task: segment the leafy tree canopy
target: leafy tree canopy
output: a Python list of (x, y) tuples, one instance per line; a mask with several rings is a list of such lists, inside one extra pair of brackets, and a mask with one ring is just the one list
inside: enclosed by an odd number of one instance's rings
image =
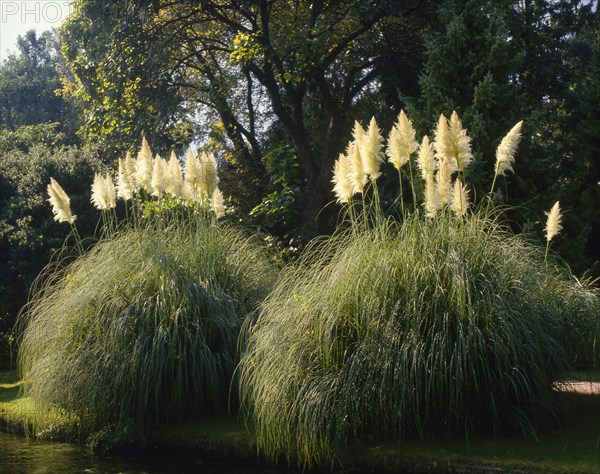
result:
[(70, 196), (72, 208), (77, 215), (77, 225), (82, 237), (93, 235), (98, 216), (89, 201), (89, 191), (94, 172), (101, 168), (101, 161), (92, 149), (64, 145), (65, 136), (57, 132), (58, 124), (40, 124), (21, 127), (13, 131), (0, 130), (0, 266), (2, 270), (0, 277), (0, 327), (10, 328), (18, 310), (26, 301), (30, 286), (38, 274), (46, 265), (55, 251), (61, 248), (70, 230), (69, 226), (55, 222), (47, 198), (46, 188), (52, 176), (60, 183)]
[(287, 2), (280, 0), (245, 1), (115, 2), (109, 5), (97, 0), (75, 1), (75, 12), (63, 28), (65, 54), (73, 79), (65, 84), (65, 91), (86, 103), (87, 133), (96, 136), (114, 136), (119, 143), (124, 135), (137, 138), (143, 132), (169, 145), (184, 142), (190, 136), (178, 132), (203, 116), (221, 122), (229, 148), (222, 156), (236, 170), (247, 196), (259, 197), (264, 183), (264, 133), (275, 120), (281, 122), (290, 137), (303, 178), (301, 222), (314, 228), (317, 214), (329, 200), (329, 183), (333, 163), (359, 110), (367, 117), (375, 111), (365, 107), (385, 82), (389, 91), (389, 59), (394, 56), (396, 64), (404, 64), (402, 82), (416, 84), (421, 31), (425, 28), (434, 2), (420, 1), (407, 6), (385, 0)]
[(30, 30), (23, 36), (18, 37), (18, 52), (9, 56), (0, 66), (0, 128), (14, 130), (22, 126), (43, 123), (60, 123), (59, 130), (67, 133), (73, 141), (75, 137), (74, 132), (79, 125), (73, 107), (54, 92), (62, 87), (58, 69), (62, 60), (54, 31), (46, 31), (38, 36), (34, 30)]

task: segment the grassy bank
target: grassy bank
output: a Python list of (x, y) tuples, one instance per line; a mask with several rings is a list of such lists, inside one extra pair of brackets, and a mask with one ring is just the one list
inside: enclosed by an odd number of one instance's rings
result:
[(2, 428), (13, 428), (20, 432), (27, 424), (27, 420), (34, 414), (29, 399), (20, 397), (19, 393), (21, 382), (18, 378), (15, 371), (4, 371), (0, 373), (0, 417)]
[(74, 423), (71, 415), (51, 409), (40, 410), (38, 406), (32, 398), (22, 396), (21, 389), (22, 382), (17, 376), (16, 371), (0, 371), (0, 430), (29, 436), (35, 434), (36, 438), (47, 440), (72, 440), (77, 436), (73, 431)]
[[(354, 445), (346, 451), (341, 461), (344, 467), (363, 471), (369, 467), (379, 471), (434, 472), (448, 472), (451, 466), (461, 466), (468, 472), (484, 472), (488, 468), (495, 468), (558, 473), (591, 473), (600, 472), (600, 395), (563, 394), (573, 411), (568, 423), (561, 429), (546, 433), (537, 439), (476, 437), (466, 441), (462, 438), (446, 438), (431, 440), (417, 440), (374, 445), (366, 444)], [(246, 459), (256, 462), (256, 445), (253, 435), (248, 430), (241, 419), (235, 416), (226, 416), (200, 421), (190, 422), (161, 430), (153, 435), (153, 444), (195, 449), (220, 457)], [(0, 422), (3, 429), (11, 428), (24, 433), (36, 417), (35, 406), (31, 399), (20, 397), (19, 391), (20, 383), (14, 371), (0, 373)], [(51, 414), (52, 423), (48, 423), (47, 432), (57, 434), (61, 418), (60, 414)], [(581, 380), (598, 380), (598, 373), (586, 375), (578, 372), (577, 378)]]

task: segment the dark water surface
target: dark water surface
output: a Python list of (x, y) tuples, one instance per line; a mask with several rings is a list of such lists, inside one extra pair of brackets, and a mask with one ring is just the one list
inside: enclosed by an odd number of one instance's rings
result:
[(284, 471), (249, 465), (244, 466), (234, 460), (207, 458), (187, 452), (159, 450), (151, 450), (129, 454), (102, 456), (89, 455), (72, 445), (60, 443), (39, 442), (0, 432), (0, 474), (87, 473), (91, 474), (110, 473), (137, 474), (174, 473), (200, 473), (213, 474), (220, 473), (243, 474), (279, 474)]

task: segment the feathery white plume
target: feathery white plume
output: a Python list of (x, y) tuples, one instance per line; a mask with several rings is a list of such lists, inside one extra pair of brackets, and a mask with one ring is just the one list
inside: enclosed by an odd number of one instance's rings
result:
[(451, 206), (452, 211), (458, 216), (462, 216), (466, 214), (468, 209), (468, 191), (464, 185), (461, 182), (459, 178), (457, 178), (454, 183), (454, 187), (452, 199)]
[(132, 184), (132, 177), (128, 168), (127, 163), (127, 159), (131, 160), (129, 152), (124, 160), (120, 158), (118, 160), (117, 193), (117, 196), (125, 200), (126, 201), (133, 198), (134, 194), (134, 187)]
[(140, 185), (135, 177), (137, 172), (137, 161), (133, 158), (129, 152), (127, 152), (126, 157), (124, 161), (124, 168), (127, 174), (126, 175), (128, 181), (132, 187), (134, 193), (140, 190)]
[(180, 165), (179, 160), (176, 155), (175, 152), (171, 152), (170, 158), (168, 164), (168, 173), (169, 177), (168, 184), (166, 191), (174, 197), (178, 197), (182, 196), (183, 188), (183, 178)]
[(51, 204), (55, 220), (59, 222), (66, 222), (73, 224), (76, 218), (76, 216), (72, 214), (70, 206), (70, 199), (60, 185), (51, 177), (50, 183), (47, 187), (47, 191), (49, 196), (48, 200)]
[(521, 130), (523, 122), (520, 121), (512, 128), (502, 140), (496, 151), (495, 175), (504, 175), (508, 171), (514, 172), (512, 166), (514, 163), (514, 157), (516, 150), (521, 138)]
[(225, 213), (224, 202), (224, 198), (222, 192), (217, 188), (215, 188), (212, 194), (212, 208), (217, 218), (221, 217)]
[(381, 174), (379, 170), (381, 165), (383, 162), (383, 137), (381, 136), (379, 128), (374, 117), (373, 116), (365, 133), (360, 142), (360, 153), (362, 158), (363, 170), (369, 176), (372, 181), (376, 180)]
[(202, 172), (205, 183), (204, 184), (205, 189), (208, 195), (212, 195), (212, 194), (219, 184), (219, 180), (217, 172), (217, 165), (216, 160), (213, 153), (207, 154), (203, 152), (201, 155), (200, 161), (202, 166)]
[(473, 157), (471, 149), (471, 141), (462, 125), (457, 113), (453, 111), (450, 121), (449, 130), (448, 128), (449, 136), (450, 152), (456, 163), (457, 170), (462, 172), (468, 165), (472, 161)]
[(182, 196), (185, 200), (189, 201), (193, 201), (197, 200), (197, 198), (194, 192), (192, 185), (189, 181), (184, 180), (183, 182), (182, 191)]
[(439, 198), (437, 190), (437, 186), (435, 184), (433, 176), (428, 176), (425, 180), (425, 195), (424, 204), (426, 212), (426, 217), (434, 217), (440, 207)]
[(348, 147), (347, 153), (350, 163), (349, 179), (353, 189), (353, 193), (363, 193), (365, 185), (367, 184), (368, 178), (364, 171), (362, 158), (359, 146), (355, 143), (351, 142)]
[(386, 151), (390, 162), (399, 170), (406, 163), (410, 160), (410, 156), (417, 150), (418, 146), (416, 139), (416, 133), (411, 122), (402, 109), (397, 122), (392, 129), (388, 138)]
[(94, 181), (92, 185), (92, 191), (91, 202), (98, 210), (105, 210), (113, 208), (116, 206), (116, 190), (114, 184), (110, 175), (102, 176), (96, 173), (94, 177)]
[(186, 198), (193, 200), (201, 201), (204, 199), (205, 187), (202, 164), (190, 149), (187, 154), (185, 164), (185, 190)]
[(339, 203), (348, 203), (353, 194), (353, 186), (350, 180), (350, 159), (345, 155), (340, 153), (338, 160), (335, 161), (332, 181), (334, 185), (333, 189)]
[(152, 190), (152, 183), (153, 165), (152, 154), (149, 145), (144, 135), (142, 142), (142, 145), (138, 153), (136, 161), (136, 169), (135, 178), (141, 187), (150, 193)]
[(438, 121), (435, 132), (433, 144), (435, 151), (436, 159), (441, 162), (444, 159), (449, 160), (451, 156), (450, 130), (449, 131), (447, 118), (442, 114), (441, 114)]
[(364, 129), (359, 122), (355, 120), (353, 128), (352, 135), (354, 143), (358, 145), (360, 148), (360, 145), (365, 134), (365, 130)]
[(152, 179), (151, 182), (152, 192), (151, 194), (160, 198), (165, 193), (168, 186), (169, 182), (168, 166), (166, 161), (157, 154), (154, 160), (153, 165)]
[(447, 159), (439, 160), (436, 178), (437, 192), (440, 206), (443, 206), (451, 202), (452, 196), (452, 175), (455, 170), (451, 161)]
[(421, 174), (424, 180), (433, 179), (434, 174), (436, 169), (436, 163), (434, 158), (433, 145), (429, 141), (428, 135), (425, 135), (419, 148), (418, 156), (417, 160), (417, 164), (421, 172)]
[(558, 200), (553, 206), (549, 212), (544, 212), (547, 216), (547, 220), (545, 229), (546, 237), (548, 243), (557, 235), (559, 234), (562, 229), (562, 218), (560, 206)]

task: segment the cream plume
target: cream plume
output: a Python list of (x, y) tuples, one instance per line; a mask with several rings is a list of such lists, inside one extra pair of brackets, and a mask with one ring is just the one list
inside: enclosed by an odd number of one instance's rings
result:
[(438, 167), (436, 177), (437, 192), (440, 206), (443, 206), (451, 202), (452, 196), (452, 175), (455, 170), (454, 169), (451, 161), (447, 159), (443, 159), (438, 163)]
[(360, 148), (355, 142), (351, 142), (348, 148), (347, 153), (350, 163), (350, 169), (349, 178), (353, 189), (353, 193), (363, 193), (365, 185), (367, 184), (368, 178), (364, 171)]
[(502, 140), (496, 151), (496, 156), (495, 175), (504, 175), (508, 171), (514, 172), (512, 166), (514, 163), (514, 157), (516, 150), (521, 138), (521, 130), (523, 122), (520, 121), (512, 128)]
[(183, 178), (180, 165), (179, 160), (176, 155), (175, 152), (171, 152), (170, 158), (168, 164), (168, 172), (169, 178), (167, 187), (166, 191), (170, 194), (175, 197), (181, 197), (183, 192)]
[(142, 142), (142, 145), (138, 153), (136, 161), (136, 169), (135, 178), (141, 187), (145, 189), (148, 193), (152, 191), (152, 182), (153, 166), (152, 153), (149, 145), (144, 135)]
[(116, 189), (110, 175), (102, 176), (96, 173), (94, 179), (92, 186), (92, 191), (91, 202), (98, 210), (107, 210), (116, 207)]
[(445, 159), (449, 161), (451, 154), (450, 131), (449, 131), (447, 119), (442, 113), (439, 118), (438, 123), (436, 127), (434, 139), (433, 144), (436, 154), (436, 159), (440, 162)]
[(457, 170), (462, 172), (468, 165), (472, 161), (473, 157), (471, 149), (471, 141), (467, 134), (466, 130), (462, 128), (461, 122), (456, 111), (453, 111), (450, 121), (450, 125), (448, 130), (449, 134), (450, 152), (452, 157), (455, 162)]
[(457, 178), (454, 183), (454, 188), (452, 197), (451, 208), (454, 213), (458, 216), (464, 216), (467, 212), (469, 204), (468, 201), (468, 191), (465, 186), (461, 183), (460, 179)]
[(205, 182), (204, 185), (206, 191), (208, 195), (212, 195), (212, 194), (219, 184), (219, 180), (217, 172), (217, 165), (216, 160), (213, 153), (207, 154), (203, 152), (201, 155), (200, 161), (202, 166), (202, 174)]
[(411, 122), (402, 109), (397, 122), (392, 129), (388, 138), (386, 151), (390, 162), (399, 170), (405, 164), (410, 160), (410, 156), (417, 150), (418, 146), (416, 139), (416, 133)]
[(559, 234), (562, 229), (562, 218), (560, 206), (558, 200), (553, 206), (549, 212), (544, 212), (547, 216), (546, 229), (545, 227), (546, 238), (548, 243), (557, 235)]
[(60, 185), (56, 182), (54, 178), (50, 178), (50, 183), (47, 187), (47, 191), (49, 196), (48, 200), (51, 204), (55, 220), (59, 222), (66, 222), (73, 224), (77, 216), (72, 214), (70, 206), (70, 199)]
[(374, 117), (373, 117), (360, 143), (360, 152), (362, 159), (363, 171), (369, 176), (372, 181), (376, 180), (381, 174), (379, 170), (381, 165), (383, 162), (383, 140), (378, 126)]
[(151, 194), (160, 198), (165, 193), (169, 183), (168, 166), (166, 161), (157, 154), (154, 160), (153, 165), (152, 179), (151, 182), (152, 192)]
[(132, 158), (131, 154), (127, 151), (126, 156), (124, 163), (124, 168), (127, 174), (128, 180), (132, 188), (134, 193), (140, 190), (140, 185), (137, 181), (135, 177), (137, 172), (137, 161)]
[(216, 217), (218, 218), (224, 215), (225, 210), (224, 205), (224, 198), (222, 192), (217, 188), (215, 188), (212, 194), (212, 208), (215, 213)]
[(350, 159), (345, 155), (340, 153), (338, 160), (335, 161), (332, 181), (334, 185), (333, 189), (339, 203), (348, 203), (353, 194), (353, 186), (350, 180)]
[(436, 169), (436, 163), (434, 158), (433, 145), (431, 144), (427, 135), (425, 135), (422, 140), (418, 153), (417, 164), (421, 172), (421, 174), (424, 180), (433, 179), (434, 174)]
[(130, 157), (129, 152), (124, 160), (120, 158), (118, 160), (117, 193), (117, 196), (125, 200), (126, 201), (133, 198), (134, 194), (134, 187), (132, 184), (132, 177), (128, 168), (127, 161), (128, 159), (131, 160), (131, 155)]
[(201, 162), (197, 158), (190, 149), (187, 154), (185, 164), (185, 180), (184, 189), (187, 199), (202, 201), (204, 197), (205, 192), (203, 171)]
[(182, 197), (186, 200), (190, 201), (194, 201), (197, 200), (197, 196), (196, 196), (191, 183), (188, 181), (184, 180), (182, 188)]
[(365, 134), (365, 130), (356, 119), (354, 123), (352, 135), (354, 143), (358, 145), (360, 148), (360, 145)]
[(426, 217), (434, 217), (440, 207), (439, 198), (436, 185), (435, 184), (433, 176), (428, 176), (425, 180), (425, 195), (424, 204), (426, 212)]

